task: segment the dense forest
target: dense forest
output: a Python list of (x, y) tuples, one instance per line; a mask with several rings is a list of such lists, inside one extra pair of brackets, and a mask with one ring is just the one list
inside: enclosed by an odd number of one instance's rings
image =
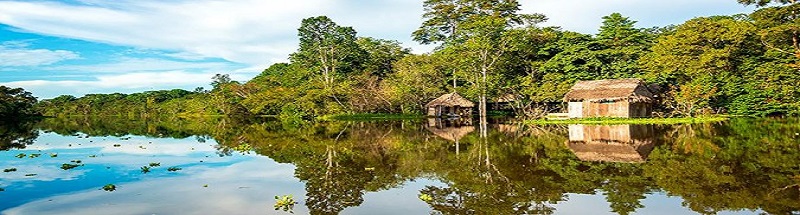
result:
[(212, 81), (213, 89), (154, 91), (130, 94), (91, 94), (78, 98), (67, 95), (41, 101), (35, 107), (45, 115), (119, 115), (136, 117), (158, 115), (277, 115), (284, 118), (306, 118), (334, 114), (373, 113), (421, 113), (426, 103), (444, 93), (456, 91), (479, 104), (479, 113), (487, 113), (486, 104), (502, 96), (514, 96), (513, 111), (517, 116), (533, 118), (561, 110), (563, 96), (576, 81), (583, 80), (626, 78), (642, 78), (659, 94), (658, 116), (691, 116), (704, 114), (767, 115), (800, 115), (800, 31), (800, 4), (783, 0), (738, 0), (742, 4), (759, 6), (758, 10), (750, 14), (693, 18), (680, 25), (648, 28), (635, 27), (636, 21), (617, 13), (604, 16), (597, 34), (591, 35), (538, 25), (548, 18), (540, 14), (520, 14), (520, 4), (515, 0), (425, 0), (423, 22), (411, 36), (420, 43), (438, 45), (435, 50), (427, 54), (413, 54), (396, 41), (358, 36), (355, 28), (338, 25), (326, 16), (303, 19), (298, 30), (299, 49), (290, 55), (288, 63), (276, 63), (245, 83), (230, 80), (229, 75), (217, 74)]

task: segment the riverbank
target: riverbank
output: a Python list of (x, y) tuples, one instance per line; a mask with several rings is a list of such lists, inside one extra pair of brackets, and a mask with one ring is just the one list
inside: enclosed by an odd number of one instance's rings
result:
[(560, 124), (597, 124), (601, 125), (620, 124), (683, 124), (702, 123), (728, 121), (730, 118), (726, 116), (709, 116), (707, 117), (694, 117), (672, 118), (590, 118), (578, 119), (556, 120), (541, 119), (533, 120), (525, 120), (524, 123), (529, 124), (537, 125)]
[(407, 120), (424, 119), (425, 117), (424, 115), (414, 114), (396, 114), (378, 113), (373, 114), (344, 114), (328, 115), (317, 117), (318, 120), (327, 121), (335, 120), (342, 121), (359, 121), (382, 120)]

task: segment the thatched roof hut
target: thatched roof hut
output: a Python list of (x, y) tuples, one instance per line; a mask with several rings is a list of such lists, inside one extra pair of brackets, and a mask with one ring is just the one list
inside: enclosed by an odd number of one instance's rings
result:
[(430, 116), (467, 116), (471, 115), (472, 109), (475, 105), (474, 103), (466, 99), (454, 91), (453, 93), (445, 94), (433, 100), (426, 105), (428, 114)]
[(584, 81), (578, 81), (564, 97), (564, 101), (569, 103), (569, 118), (602, 117), (648, 117), (652, 111), (651, 104), (655, 95), (648, 89), (643, 81), (639, 79), (610, 79), (608, 80)]

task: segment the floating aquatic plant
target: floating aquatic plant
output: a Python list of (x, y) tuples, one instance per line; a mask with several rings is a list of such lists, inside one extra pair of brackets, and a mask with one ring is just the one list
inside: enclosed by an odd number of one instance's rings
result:
[(113, 184), (108, 184), (102, 187), (103, 190), (111, 192), (116, 190), (116, 186)]
[(14, 172), (18, 170), (15, 168), (7, 168), (9, 169), (4, 169), (3, 172)]
[(159, 167), (160, 165), (160, 163), (150, 163), (149, 166), (152, 167)]
[(62, 164), (61, 169), (66, 170), (72, 169), (82, 165), (80, 165), (67, 163), (63, 163), (65, 164)]
[(425, 202), (429, 202), (433, 200), (433, 197), (427, 194), (425, 194), (423, 193), (418, 196), (419, 199)]
[(282, 211), (293, 213), (293, 208), (296, 203), (293, 198), (292, 195), (285, 195), (281, 196), (275, 196), (276, 203), (274, 205), (275, 210), (284, 210)]
[(173, 172), (181, 170), (183, 168), (175, 167), (170, 167), (166, 170), (172, 172)]
[(147, 173), (151, 172), (150, 171), (150, 166), (144, 166), (140, 168), (141, 172), (146, 174)]

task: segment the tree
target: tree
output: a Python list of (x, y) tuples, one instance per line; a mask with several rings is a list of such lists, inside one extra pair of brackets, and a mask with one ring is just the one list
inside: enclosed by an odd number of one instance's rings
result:
[(21, 88), (12, 88), (5, 86), (0, 86), (0, 120), (11, 120), (18, 119), (39, 114), (32, 107), (37, 103), (37, 99), (33, 97), (31, 93)]
[(745, 63), (756, 59), (763, 54), (763, 48), (758, 44), (755, 25), (739, 17), (711, 17), (709, 18), (696, 18), (688, 21), (677, 28), (673, 34), (660, 38), (649, 53), (640, 59), (641, 65), (646, 72), (645, 76), (650, 82), (661, 84), (664, 89), (673, 89), (664, 101), (667, 106), (673, 106), (672, 110), (681, 115), (694, 115), (697, 110), (713, 108), (719, 110), (728, 109), (732, 101), (747, 93), (742, 91), (742, 86), (755, 83), (763, 83), (763, 80), (752, 79), (752, 75), (747, 74), (753, 69)]
[(800, 4), (793, 4), (783, 6), (763, 8), (751, 14), (750, 16), (759, 30), (758, 34), (763, 45), (775, 53), (775, 55), (779, 55), (788, 60), (788, 64), (796, 69), (800, 69), (800, 65), (796, 64), (800, 58)]
[(393, 64), (397, 61), (410, 54), (410, 49), (402, 47), (398, 41), (390, 40), (377, 39), (369, 37), (360, 37), (356, 41), (360, 48), (366, 52), (366, 58), (363, 63), (363, 67), (365, 72), (382, 78), (393, 71)]
[(360, 67), (364, 52), (357, 44), (356, 31), (351, 27), (343, 27), (338, 25), (326, 16), (318, 16), (304, 19), (298, 31), (300, 42), (298, 51), (291, 55), (292, 62), (301, 64), (314, 71), (319, 71), (321, 74), (320, 78), (327, 88), (331, 86), (339, 75), (348, 73), (356, 70)]
[(758, 7), (763, 7), (767, 6), (771, 3), (782, 4), (794, 4), (798, 3), (797, 0), (737, 0), (740, 4), (749, 5), (755, 5)]
[(412, 35), (414, 40), (423, 44), (440, 43), (445, 43), (459, 41), (465, 37), (469, 36), (469, 32), (463, 32), (462, 24), (466, 23), (472, 23), (476, 22), (483, 17), (495, 17), (504, 20), (505, 25), (523, 24), (527, 20), (543, 19), (543, 15), (524, 15), (516, 13), (520, 10), (520, 5), (517, 0), (426, 0), (423, 4), (425, 12), (423, 15), (424, 20), (422, 24)]

